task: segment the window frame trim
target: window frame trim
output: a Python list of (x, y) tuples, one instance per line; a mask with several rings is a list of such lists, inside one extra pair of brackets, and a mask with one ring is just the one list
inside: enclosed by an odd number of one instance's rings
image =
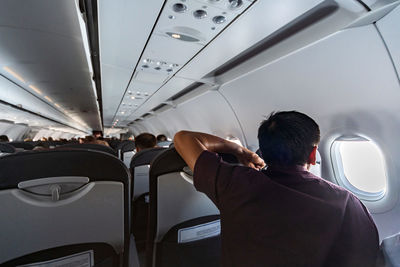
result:
[[(383, 153), (381, 149), (373, 140), (356, 135), (352, 136), (341, 136), (334, 139), (331, 145), (330, 150), (330, 155), (334, 177), (336, 183), (348, 190), (354, 194), (363, 201), (374, 202), (382, 200), (387, 195), (389, 182), (388, 178), (387, 165), (386, 160)], [(384, 165), (384, 177), (386, 185), (384, 189), (380, 191), (375, 193), (362, 190), (356, 187), (349, 181), (344, 172), (343, 162), (340, 151), (340, 141), (365, 141), (372, 142), (381, 151), (379, 151), (383, 157)]]

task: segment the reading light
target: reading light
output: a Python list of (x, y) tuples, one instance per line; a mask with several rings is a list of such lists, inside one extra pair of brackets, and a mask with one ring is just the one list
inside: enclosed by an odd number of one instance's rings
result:
[(181, 3), (177, 3), (172, 6), (173, 11), (177, 12), (178, 13), (182, 13), (186, 11), (187, 10), (187, 6)]
[(170, 32), (166, 32), (167, 35), (175, 39), (181, 40), (182, 41), (193, 42), (197, 42), (200, 40), (193, 37), (187, 35), (181, 34)]
[(25, 81), (21, 76), (11, 69), (8, 67), (6, 66), (2, 68), (19, 80), (24, 83), (25, 83)]
[(221, 24), (225, 22), (226, 20), (227, 19), (223, 16), (216, 16), (213, 18), (213, 22), (216, 24)]
[(197, 10), (193, 12), (193, 16), (198, 19), (202, 19), (206, 17), (207, 16), (207, 12), (203, 10), (199, 9), (200, 10)]
[(121, 110), (121, 114), (124, 114), (126, 112), (122, 111)]
[(135, 98), (135, 96), (131, 96), (131, 99), (134, 100)]
[(229, 4), (231, 9), (235, 9), (241, 7), (243, 3), (242, 0), (229, 0)]
[(42, 95), (42, 94), (41, 90), (34, 86), (33, 85), (29, 85), (30, 88), (37, 93), (41, 95)]

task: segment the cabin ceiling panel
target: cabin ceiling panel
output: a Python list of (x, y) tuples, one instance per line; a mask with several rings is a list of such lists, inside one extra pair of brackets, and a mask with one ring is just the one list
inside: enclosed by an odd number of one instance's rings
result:
[(0, 58), (1, 74), (31, 93), (35, 96), (66, 115), (84, 122), (90, 129), (102, 129), (98, 105), (85, 52), (75, 1), (55, 1), (47, 0), (31, 1), (13, 0), (11, 1), (2, 1), (0, 5)]
[[(156, 24), (152, 35), (144, 50), (134, 76), (131, 82), (132, 84), (144, 74), (154, 74), (158, 73), (162, 76), (157, 76), (150, 82), (157, 83), (159, 88), (178, 71), (222, 31), (235, 19), (247, 9), (254, 2), (251, 0), (244, 0), (237, 6), (227, 1), (205, 1), (195, 0), (185, 1), (167, 0)], [(119, 120), (121, 113), (122, 106), (119, 106), (114, 121)], [(122, 98), (127, 98), (129, 94), (127, 90)], [(184, 87), (176, 89), (181, 91)], [(150, 94), (147, 98), (152, 98)], [(118, 105), (122, 105), (121, 101)]]
[(102, 91), (104, 124), (110, 126), (117, 111), (138, 61), (149, 37), (154, 24), (163, 5), (164, 1), (160, 0), (143, 1), (137, 0), (104, 0), (98, 1), (99, 19), (99, 29), (100, 51)]
[(138, 108), (138, 106), (134, 106), (134, 110), (135, 109), (129, 117), (125, 117), (125, 120), (120, 120), (121, 125), (126, 125), (131, 122), (143, 115), (145, 113), (151, 110), (160, 104), (167, 101), (169, 98), (179, 92), (181, 89), (186, 87), (193, 83), (193, 81), (185, 79), (179, 78), (174, 77), (169, 80), (162, 88), (155, 93), (145, 102)]
[[(183, 42), (179, 40), (171, 38), (169, 36), (153, 34), (145, 51), (142, 58), (141, 66), (150, 66), (153, 68), (160, 66), (157, 62), (165, 63), (166, 62), (170, 64), (178, 64), (182, 66), (184, 64), (192, 58), (199, 50), (203, 48), (203, 45), (197, 43), (191, 42)], [(152, 66), (143, 61), (149, 59), (156, 64)]]
[(180, 77), (192, 79), (199, 79), (203, 77), (211, 71), (217, 68), (245, 50), (254, 45), (266, 37), (284, 26), (293, 20), (320, 4), (327, 1), (321, 0), (284, 0), (282, 1), (257, 1), (243, 15), (238, 18), (212, 42), (206, 46), (203, 50), (182, 69), (176, 75)]

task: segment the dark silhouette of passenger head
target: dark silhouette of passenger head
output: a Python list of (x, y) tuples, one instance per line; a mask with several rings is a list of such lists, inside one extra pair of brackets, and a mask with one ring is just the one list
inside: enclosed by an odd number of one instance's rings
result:
[(167, 137), (163, 134), (159, 134), (161, 135), (158, 135), (156, 139), (157, 139), (157, 142), (163, 142), (167, 141)]
[(39, 141), (34, 147), (33, 150), (46, 150), (50, 149), (50, 146), (49, 146), (48, 142)]
[(302, 113), (295, 111), (285, 111), (283, 112), (271, 113), (268, 119), (262, 122), (258, 130), (258, 137), (261, 154), (264, 160), (267, 165), (287, 166), (311, 164), (315, 165), (317, 146), (320, 140), (320, 132), (318, 124), (310, 117)]
[(138, 152), (141, 150), (145, 149), (152, 148), (156, 147), (157, 143), (156, 137), (152, 134), (148, 133), (142, 133), (135, 138), (135, 143), (136, 151)]
[(0, 135), (0, 142), (9, 142), (9, 139), (7, 135)]
[(90, 135), (91, 136), (86, 136), (83, 141), (85, 143), (94, 143), (96, 139), (95, 137)]

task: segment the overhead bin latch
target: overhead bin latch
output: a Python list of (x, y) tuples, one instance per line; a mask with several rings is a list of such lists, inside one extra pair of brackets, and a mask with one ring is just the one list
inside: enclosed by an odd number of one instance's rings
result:
[(53, 184), (55, 185), (51, 185), (49, 189), (50, 189), (51, 194), (52, 198), (52, 201), (58, 201), (60, 199), (60, 195), (61, 187), (57, 184)]

